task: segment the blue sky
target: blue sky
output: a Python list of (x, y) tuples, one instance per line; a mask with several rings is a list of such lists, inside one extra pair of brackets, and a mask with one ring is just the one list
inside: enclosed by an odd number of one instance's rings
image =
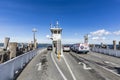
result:
[(55, 24), (55, 21), (58, 19), (61, 28), (63, 28), (62, 39), (63, 39), (63, 43), (72, 43), (79, 42), (83, 41), (83, 37), (85, 34), (89, 34), (89, 43), (98, 43), (102, 42), (107, 43), (112, 43), (112, 40), (116, 40), (119, 41), (120, 39), (120, 0), (0, 0), (0, 42), (3, 42), (5, 36), (6, 37), (7, 36), (11, 38), (11, 41), (24, 42), (30, 42), (32, 39), (32, 29), (35, 28), (39, 31), (35, 34), (37, 35), (38, 42), (43, 43), (49, 43), (52, 41), (48, 39), (47, 40), (46, 35), (50, 34), (50, 23)]

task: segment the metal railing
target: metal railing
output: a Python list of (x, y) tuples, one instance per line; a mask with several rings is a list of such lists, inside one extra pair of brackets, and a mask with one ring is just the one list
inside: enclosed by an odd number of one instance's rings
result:
[(94, 47), (93, 49), (92, 47), (92, 51), (105, 54), (114, 56), (119, 57), (120, 57), (120, 50), (107, 49), (99, 48)]
[(19, 56), (12, 59), (4, 63), (0, 64), (0, 80), (13, 80), (15, 76), (15, 74), (16, 74), (21, 70), (22, 70), (25, 65), (36, 55), (45, 51), (47, 49), (43, 48), (45, 49), (39, 49), (31, 51)]

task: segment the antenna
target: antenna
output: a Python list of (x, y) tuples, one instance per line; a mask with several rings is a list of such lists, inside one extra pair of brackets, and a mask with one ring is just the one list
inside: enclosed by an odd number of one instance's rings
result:
[(52, 28), (52, 24), (50, 24), (50, 28)]
[(59, 26), (58, 19), (56, 22), (56, 26), (58, 29)]

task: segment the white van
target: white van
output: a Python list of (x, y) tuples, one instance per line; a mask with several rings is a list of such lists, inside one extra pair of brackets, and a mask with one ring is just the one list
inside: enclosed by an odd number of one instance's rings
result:
[(89, 44), (85, 43), (77, 43), (79, 44), (74, 44), (73, 47), (73, 51), (77, 52), (78, 54), (79, 52), (87, 54), (89, 51)]

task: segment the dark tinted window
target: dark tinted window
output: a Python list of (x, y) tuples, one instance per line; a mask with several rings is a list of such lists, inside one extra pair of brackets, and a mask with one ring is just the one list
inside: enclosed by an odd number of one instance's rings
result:
[(54, 34), (57, 34), (57, 31), (55, 29)]

